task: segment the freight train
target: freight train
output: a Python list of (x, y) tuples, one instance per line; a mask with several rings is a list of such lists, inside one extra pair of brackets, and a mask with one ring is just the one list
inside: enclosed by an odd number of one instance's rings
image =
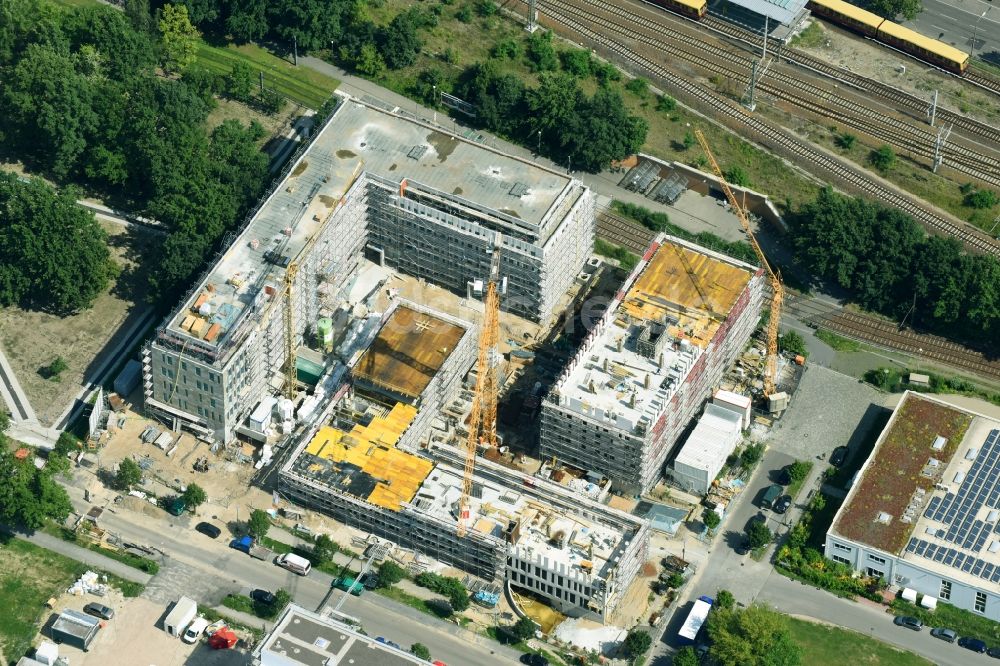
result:
[[(915, 57), (957, 74), (965, 73), (969, 61), (969, 54), (947, 44), (924, 36), (916, 32), (842, 0), (810, 0), (807, 4), (812, 13), (844, 27), (891, 46)], [(649, 0), (655, 4), (691, 18), (700, 20), (707, 13), (707, 0)]]

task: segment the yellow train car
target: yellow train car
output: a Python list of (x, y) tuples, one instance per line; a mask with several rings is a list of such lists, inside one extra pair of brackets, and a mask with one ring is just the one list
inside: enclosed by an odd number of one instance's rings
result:
[(649, 0), (655, 4), (692, 18), (699, 19), (703, 17), (707, 10), (707, 0)]
[(961, 74), (965, 72), (969, 62), (969, 54), (942, 42), (927, 37), (910, 29), (886, 20), (879, 28), (877, 38), (884, 42), (919, 58), (925, 60), (955, 73)]
[(806, 4), (812, 13), (825, 18), (833, 22), (870, 37), (875, 37), (879, 27), (886, 19), (842, 0), (811, 0)]

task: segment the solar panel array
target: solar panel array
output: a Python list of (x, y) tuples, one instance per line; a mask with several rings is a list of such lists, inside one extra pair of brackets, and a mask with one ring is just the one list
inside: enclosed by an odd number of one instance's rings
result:
[(932, 497), (923, 516), (945, 526), (938, 529), (929, 528), (928, 532), (933, 532), (932, 536), (955, 546), (936, 544), (915, 537), (910, 539), (905, 551), (996, 583), (1000, 581), (1000, 566), (988, 562), (976, 556), (982, 549), (993, 532), (1000, 534), (1000, 522), (990, 522), (974, 518), (984, 506), (997, 510), (1000, 500), (1000, 430), (994, 429), (990, 433), (956, 492)]

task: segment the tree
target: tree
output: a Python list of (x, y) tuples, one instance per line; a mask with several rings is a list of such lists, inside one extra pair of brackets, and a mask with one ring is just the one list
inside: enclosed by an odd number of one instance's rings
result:
[(649, 84), (645, 79), (638, 77), (629, 80), (626, 84), (624, 88), (636, 96), (644, 99), (649, 95)]
[(410, 648), (410, 653), (419, 658), (425, 660), (429, 661), (431, 658), (431, 653), (429, 649), (424, 645), (420, 643), (413, 643)]
[(337, 544), (326, 534), (321, 534), (316, 537), (312, 547), (311, 556), (312, 563), (318, 567), (325, 563), (332, 561), (334, 556), (339, 550)]
[(876, 150), (873, 150), (869, 156), (869, 163), (875, 168), (883, 173), (889, 171), (894, 165), (896, 160), (896, 156), (891, 146), (887, 145), (883, 145)]
[(258, 509), (254, 509), (251, 513), (248, 521), (247, 530), (248, 534), (255, 539), (260, 540), (266, 536), (271, 525), (270, 517), (266, 511)]
[(789, 466), (788, 469), (789, 476), (793, 482), (799, 482), (804, 480), (810, 471), (811, 467), (806, 461), (797, 460)]
[(700, 666), (700, 660), (693, 646), (687, 646), (680, 649), (674, 656), (672, 660), (672, 666)]
[(269, 26), (267, 16), (268, 0), (241, 0), (232, 4), (230, 8), (230, 13), (226, 18), (224, 24), (225, 29), (237, 43), (241, 43), (259, 41), (267, 34)]
[(779, 336), (779, 347), (781, 351), (796, 355), (808, 356), (808, 351), (806, 347), (805, 341), (801, 335), (797, 331), (791, 330), (787, 330)]
[(714, 609), (708, 619), (708, 631), (711, 642), (709, 656), (722, 666), (797, 666), (800, 662), (801, 649), (792, 641), (785, 617), (765, 605), (755, 604), (745, 609)]
[(529, 68), (533, 71), (537, 72), (552, 71), (558, 69), (558, 59), (552, 41), (553, 37), (551, 31), (543, 31), (537, 30), (529, 36), (526, 52)]
[(559, 53), (559, 59), (563, 70), (568, 73), (578, 78), (583, 78), (590, 75), (592, 63), (592, 57), (589, 51), (571, 48)]
[(963, 201), (964, 205), (977, 209), (989, 209), (996, 205), (1000, 199), (992, 190), (976, 190), (965, 194)]
[(660, 95), (657, 99), (657, 103), (656, 107), (657, 111), (667, 113), (673, 112), (676, 108), (676, 100), (672, 97), (668, 95)]
[(514, 643), (526, 641), (535, 636), (538, 626), (530, 617), (525, 616), (518, 619), (516, 623), (507, 628), (508, 633)]
[(622, 647), (627, 657), (633, 660), (641, 656), (647, 652), (652, 644), (652, 637), (644, 630), (640, 628), (635, 628), (629, 631), (622, 645)]
[(378, 43), (379, 51), (388, 69), (399, 69), (413, 64), (422, 47), (422, 43), (417, 33), (417, 29), (413, 15), (409, 12), (405, 12), (396, 16), (384, 29), (379, 32)]
[(895, 20), (898, 16), (902, 16), (908, 20), (914, 19), (923, 9), (921, 0), (869, 0), (868, 5), (869, 10), (890, 20)]
[(141, 482), (143, 475), (142, 470), (136, 462), (130, 458), (124, 458), (119, 464), (115, 477), (115, 487), (119, 490), (126, 492), (130, 490)]
[(165, 4), (161, 9), (158, 25), (160, 36), (160, 42), (163, 53), (163, 64), (165, 69), (170, 72), (181, 72), (194, 62), (200, 33), (192, 24), (188, 14), (188, 8), (184, 5)]
[(391, 561), (387, 560), (380, 565), (378, 572), (378, 577), (379, 587), (386, 588), (390, 587), (398, 583), (407, 577), (406, 570)]
[(749, 187), (751, 183), (748, 175), (743, 168), (735, 164), (724, 172), (724, 177), (729, 184), (745, 187)]
[(837, 146), (845, 150), (850, 150), (855, 144), (858, 138), (854, 135), (846, 132), (837, 135), (834, 141)]
[(208, 497), (206, 491), (196, 484), (192, 483), (187, 485), (182, 495), (182, 497), (188, 507), (192, 510), (196, 509), (207, 501)]
[(750, 546), (753, 550), (767, 545), (773, 540), (773, 536), (770, 530), (763, 521), (755, 521), (750, 522), (746, 530), (746, 533), (748, 537)]
[(245, 60), (237, 60), (230, 71), (225, 77), (225, 91), (226, 95), (238, 101), (245, 102), (249, 102), (252, 96), (255, 86), (255, 76), (252, 67)]
[(763, 443), (753, 443), (746, 446), (740, 454), (740, 465), (745, 468), (750, 468), (757, 464), (763, 456), (764, 448)]
[(735, 599), (732, 593), (725, 589), (719, 589), (716, 595), (715, 606), (718, 608), (729, 610), (733, 609), (735, 606)]
[(17, 526), (22, 526), (30, 530), (38, 529), (50, 518), (62, 523), (72, 511), (72, 505), (64, 488), (55, 481), (53, 473), (46, 469), (39, 470), (33, 463), (33, 456), (21, 459), (15, 457), (12, 451), (8, 451), (6, 438), (0, 435), (0, 476), (5, 480), (0, 486), (0, 523)]
[(377, 78), (381, 77), (387, 67), (383, 58), (374, 44), (370, 43), (362, 46), (358, 55), (354, 61), (354, 66), (357, 71), (371, 78)]
[(713, 510), (705, 509), (702, 516), (702, 521), (709, 530), (713, 530), (718, 527), (721, 522), (721, 516)]

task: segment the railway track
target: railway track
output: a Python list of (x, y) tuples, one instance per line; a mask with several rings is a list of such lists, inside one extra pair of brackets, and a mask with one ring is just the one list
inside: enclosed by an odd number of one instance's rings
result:
[[(759, 92), (784, 100), (825, 120), (834, 120), (931, 161), (934, 157), (935, 134), (837, 94), (836, 90), (826, 89), (777, 70), (772, 70), (758, 85)], [(738, 54), (723, 50), (712, 51), (711, 58), (705, 56), (705, 43), (696, 37), (667, 28), (661, 23), (634, 13), (618, 5), (598, 0), (588, 1), (589, 10), (561, 0), (547, 0), (546, 6), (555, 6), (581, 19), (600, 24), (626, 38), (653, 48), (681, 56), (685, 60), (715, 74), (723, 74), (735, 80), (743, 80), (748, 77), (751, 61)], [(988, 184), (1000, 187), (1000, 160), (951, 142), (946, 149), (946, 164), (956, 170)], [(625, 24), (614, 22), (611, 17), (619, 18)], [(661, 37), (669, 37), (669, 43)]]
[(822, 152), (787, 132), (773, 127), (748, 113), (743, 108), (697, 84), (671, 72), (656, 62), (630, 49), (623, 43), (559, 10), (557, 3), (547, 2), (543, 17), (561, 24), (598, 47), (622, 60), (632, 67), (650, 77), (667, 83), (674, 91), (678, 91), (717, 113), (724, 114), (739, 122), (765, 140), (834, 177), (837, 181), (908, 213), (924, 225), (938, 232), (954, 236), (971, 249), (1000, 256), (1000, 243), (975, 228), (954, 223), (874, 180), (865, 173), (829, 154)]
[(1000, 97), (1000, 81), (994, 77), (967, 69), (964, 78), (976, 85)]
[(905, 352), (996, 379), (1000, 378), (1000, 361), (988, 359), (982, 354), (940, 337), (899, 330), (896, 324), (873, 317), (845, 311), (840, 312), (823, 320), (821, 326), (850, 337), (882, 347)]
[[(855, 88), (893, 102), (910, 111), (916, 113), (918, 118), (926, 117), (930, 101), (891, 86), (849, 71), (798, 50), (782, 45), (780, 41), (768, 38), (768, 50), (773, 53), (780, 53), (781, 58), (790, 63), (819, 73)], [(1000, 129), (953, 111), (939, 107), (936, 115), (941, 124), (950, 125), (1000, 145)], [(699, 23), (711, 30), (746, 44), (756, 53), (760, 52), (762, 45), (761, 35), (710, 15), (706, 15)], [(970, 70), (964, 78), (980, 86), (1000, 95), (1000, 83)], [(658, 6), (654, 6), (671, 14), (680, 20), (693, 21), (689, 18)]]
[(596, 232), (597, 236), (611, 243), (621, 246), (638, 255), (642, 256), (648, 248), (656, 233), (637, 223), (618, 216), (606, 209), (598, 210), (596, 218)]

